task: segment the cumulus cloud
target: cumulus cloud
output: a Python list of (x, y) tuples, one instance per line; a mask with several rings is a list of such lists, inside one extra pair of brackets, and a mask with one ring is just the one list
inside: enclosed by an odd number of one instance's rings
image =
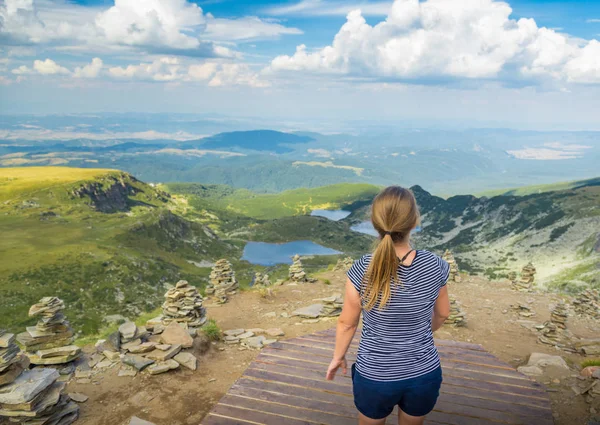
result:
[(76, 67), (73, 73), (74, 77), (79, 78), (94, 78), (98, 77), (104, 65), (102, 60), (99, 58), (94, 58), (91, 63), (86, 65), (82, 67)]
[(236, 57), (230, 48), (217, 44), (213, 41), (242, 41), (247, 39), (276, 37), (285, 34), (299, 34), (300, 30), (287, 27), (277, 22), (265, 21), (255, 17), (232, 20), (215, 18), (210, 15), (205, 15), (199, 6), (188, 0), (115, 0), (114, 6), (107, 8), (81, 6), (65, 0), (5, 0), (0, 6), (0, 42), (9, 45), (38, 45), (69, 50), (103, 52), (120, 51), (188, 56), (219, 57)]
[(280, 6), (269, 7), (264, 10), (265, 13), (275, 16), (344, 16), (354, 10), (360, 9), (364, 16), (387, 16), (391, 7), (393, 1), (363, 2), (352, 2), (313, 0), (303, 0), (297, 3)]
[(33, 68), (37, 73), (44, 75), (51, 75), (60, 74), (64, 75), (66, 74), (70, 74), (70, 71), (66, 68), (59, 65), (54, 61), (50, 59), (46, 59), (45, 61), (35, 60)]
[(295, 54), (279, 56), (273, 59), (267, 71), (298, 71), (336, 74), (424, 83), (434, 83), (450, 79), (467, 80), (489, 80), (510, 81), (528, 79), (543, 79), (582, 83), (600, 83), (600, 67), (597, 40), (580, 40), (547, 28), (539, 28), (533, 19), (511, 19), (512, 10), (506, 2), (491, 0), (429, 0), (422, 2), (418, 0), (395, 0), (385, 21), (373, 26), (368, 24), (360, 10), (352, 11), (330, 45), (310, 52), (303, 44), (297, 47)]

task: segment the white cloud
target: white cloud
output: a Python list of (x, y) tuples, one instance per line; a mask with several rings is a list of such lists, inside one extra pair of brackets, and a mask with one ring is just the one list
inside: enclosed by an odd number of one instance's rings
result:
[(303, 0), (297, 3), (281, 6), (276, 6), (267, 8), (263, 11), (267, 14), (275, 16), (344, 16), (354, 10), (360, 9), (364, 16), (386, 16), (389, 12), (393, 1), (363, 2), (351, 2), (312, 0)]
[(592, 149), (592, 146), (573, 144), (563, 144), (559, 142), (551, 142), (543, 144), (543, 147), (536, 147), (532, 148), (528, 147), (516, 150), (509, 150), (507, 153), (517, 159), (530, 160), (558, 160), (575, 159), (583, 157), (586, 149)]
[(295, 55), (275, 57), (266, 72), (295, 71), (337, 74), (424, 83), (436, 83), (453, 79), (461, 80), (472, 79), (496, 80), (513, 82), (530, 78), (582, 83), (599, 82), (600, 66), (597, 51), (597, 40), (585, 41), (545, 28), (539, 28), (533, 19), (511, 19), (512, 10), (507, 3), (493, 0), (429, 0), (422, 2), (415, 0), (396, 0), (386, 20), (374, 26), (368, 24), (359, 10), (352, 11), (330, 45), (312, 52), (303, 45), (298, 46)]
[(91, 63), (86, 65), (82, 67), (76, 67), (74, 71), (74, 76), (77, 78), (94, 78), (98, 77), (103, 67), (103, 61), (99, 58), (93, 58)]
[(33, 71), (31, 69), (24, 65), (22, 65), (17, 68), (12, 70), (11, 72), (16, 75), (28, 75), (33, 73)]
[[(101, 52), (149, 53), (203, 57), (221, 57), (232, 58), (237, 55), (230, 48), (216, 44), (212, 41), (237, 41), (256, 38), (271, 38), (286, 34), (298, 34), (301, 30), (286, 27), (281, 24), (251, 17), (232, 20), (215, 18), (210, 15), (205, 15), (199, 6), (188, 0), (116, 0), (112, 8), (81, 6), (65, 0), (5, 0), (0, 5), (0, 41), (7, 45), (20, 46), (35, 45), (68, 51)], [(207, 34), (207, 19), (213, 26)]]
[(218, 64), (209, 62), (209, 63), (200, 64), (196, 64), (189, 66), (188, 71), (188, 75), (190, 79), (199, 81), (208, 80), (216, 73), (218, 68)]
[(33, 69), (38, 73), (44, 75), (66, 74), (70, 74), (70, 71), (66, 68), (59, 65), (51, 59), (46, 59), (45, 61), (35, 60), (34, 62)]
[(163, 57), (151, 63), (142, 63), (138, 65), (130, 65), (126, 67), (111, 67), (108, 71), (110, 76), (117, 78), (124, 79), (149, 80), (167, 82), (181, 79), (181, 67), (179, 59), (172, 57)]
[(215, 18), (207, 14), (207, 21), (206, 36), (213, 40), (222, 41), (246, 41), (251, 40), (276, 38), (282, 35), (298, 35), (304, 33), (299, 28), (287, 27), (276, 22), (265, 21), (257, 17), (245, 17), (237, 19), (225, 19)]
[(260, 79), (258, 75), (251, 70), (246, 64), (231, 64), (227, 63), (220, 65), (219, 69), (210, 81), (208, 85), (213, 87), (232, 86), (246, 86), (263, 88), (269, 86), (269, 83)]

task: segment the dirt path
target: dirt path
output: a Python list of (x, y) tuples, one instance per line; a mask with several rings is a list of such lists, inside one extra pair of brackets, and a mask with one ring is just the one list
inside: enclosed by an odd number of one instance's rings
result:
[[(68, 386), (68, 392), (80, 392), (89, 396), (89, 400), (81, 405), (81, 418), (77, 423), (83, 425), (126, 425), (131, 416), (137, 416), (160, 425), (198, 425), (205, 415), (242, 373), (259, 351), (243, 350), (238, 346), (214, 343), (206, 354), (200, 356), (197, 372), (183, 369), (156, 376), (141, 374), (133, 378), (117, 376), (117, 367), (95, 376), (90, 384), (82, 384), (72, 381)], [(519, 294), (510, 290), (507, 283), (493, 283), (477, 278), (467, 278), (465, 282), (451, 284), (451, 291), (462, 304), (467, 314), (468, 327), (458, 328), (446, 326), (437, 333), (436, 338), (460, 340), (482, 344), (487, 350), (515, 367), (524, 363), (531, 352), (541, 352), (560, 355), (573, 364), (580, 364), (581, 356), (559, 352), (550, 347), (537, 343), (536, 335), (519, 324), (520, 317), (510, 310), (510, 304), (531, 302), (530, 306), (538, 313), (532, 320), (539, 324), (549, 318), (550, 309), (561, 297), (549, 294)], [(281, 317), (281, 313), (290, 313), (298, 307), (308, 305), (315, 299), (343, 292), (344, 274), (340, 272), (328, 272), (319, 277), (332, 281), (331, 286), (323, 283), (276, 287), (274, 297), (267, 299), (252, 291), (244, 292), (235, 296), (224, 306), (212, 306), (207, 302), (208, 316), (215, 319), (222, 330), (238, 328), (281, 328), (286, 334), (285, 339), (336, 326), (333, 319), (305, 325), (300, 318), (292, 317)], [(545, 378), (541, 379), (549, 388), (557, 425), (585, 424), (591, 407), (571, 390), (571, 385), (577, 380), (575, 371), (573, 376), (558, 382)], [(572, 317), (569, 327), (575, 335), (590, 337), (600, 334), (600, 324)]]

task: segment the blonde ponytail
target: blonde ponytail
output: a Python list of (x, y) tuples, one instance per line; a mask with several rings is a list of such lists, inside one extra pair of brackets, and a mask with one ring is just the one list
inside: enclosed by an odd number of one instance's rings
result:
[(381, 310), (387, 306), (391, 296), (391, 285), (399, 285), (398, 272), (399, 261), (395, 249), (395, 243), (403, 242), (409, 238), (410, 232), (419, 223), (420, 217), (415, 198), (411, 191), (397, 186), (391, 186), (379, 193), (373, 202), (371, 214), (372, 224), (379, 234), (380, 239), (373, 253), (369, 267), (363, 279), (361, 294), (364, 307), (367, 311), (377, 306)]

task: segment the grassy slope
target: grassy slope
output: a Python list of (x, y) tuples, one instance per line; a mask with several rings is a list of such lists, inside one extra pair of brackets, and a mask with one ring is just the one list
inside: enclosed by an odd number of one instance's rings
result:
[[(190, 223), (168, 212), (174, 205), (166, 198), (161, 198), (154, 189), (119, 171), (37, 167), (20, 169), (0, 169), (2, 201), (0, 205), (0, 292), (0, 306), (2, 325), (17, 330), (31, 321), (26, 317), (27, 307), (42, 296), (55, 295), (63, 297), (69, 306), (68, 315), (77, 328), (87, 333), (96, 331), (104, 314), (120, 313), (133, 316), (142, 311), (158, 306), (165, 291), (163, 284), (184, 277), (200, 287), (206, 280), (209, 270), (196, 267), (187, 261), (213, 260), (222, 256), (240, 252), (239, 247), (208, 237), (200, 223)], [(131, 189), (129, 197), (130, 207), (125, 211), (108, 214), (99, 212), (90, 207), (90, 199), (72, 196), (73, 190), (88, 184), (100, 184), (102, 188), (110, 186), (117, 179)]]
[(226, 186), (218, 185), (205, 185), (193, 184), (171, 184), (165, 185), (165, 189), (174, 194), (191, 195), (190, 203), (197, 206), (208, 205), (237, 214), (258, 219), (273, 219), (298, 215), (306, 215), (315, 209), (336, 209), (347, 208), (352, 209), (370, 202), (380, 189), (376, 186), (365, 184), (339, 184), (310, 189), (301, 189), (291, 190), (276, 194), (259, 194), (243, 189), (234, 190)]

